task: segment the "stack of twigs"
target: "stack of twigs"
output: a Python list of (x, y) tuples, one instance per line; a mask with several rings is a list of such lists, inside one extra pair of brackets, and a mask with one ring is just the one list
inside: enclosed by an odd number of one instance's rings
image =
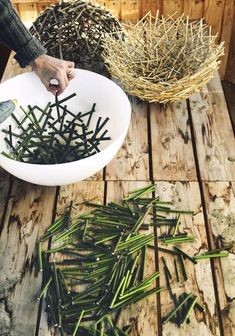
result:
[(114, 38), (112, 34), (104, 39), (105, 60), (113, 77), (117, 78), (122, 84), (125, 90), (132, 95), (137, 96), (144, 100), (152, 102), (158, 101), (163, 103), (187, 98), (188, 96), (197, 91), (209, 81), (220, 64), (220, 58), (223, 54), (223, 43), (216, 45), (216, 36), (211, 36), (211, 31), (203, 21), (204, 20), (190, 22), (188, 17), (185, 19), (183, 15), (175, 20), (173, 15), (166, 18), (153, 17), (149, 12), (143, 19), (136, 24), (132, 24), (126, 25), (126, 36), (123, 40), (123, 35), (119, 34), (119, 38)]
[[(128, 336), (131, 326), (128, 325), (120, 329), (118, 321), (122, 309), (129, 305), (156, 293), (160, 293), (164, 289), (155, 284), (160, 274), (158, 270), (146, 278), (146, 272), (149, 249), (155, 249), (154, 241), (156, 238), (151, 227), (166, 227), (168, 231), (158, 236), (158, 250), (167, 254), (173, 254), (177, 283), (188, 281), (187, 263), (197, 264), (197, 260), (228, 256), (227, 250), (232, 246), (227, 246), (199, 255), (191, 256), (178, 246), (186, 242), (192, 242), (196, 237), (190, 236), (180, 228), (181, 224), (180, 214), (191, 214), (191, 211), (181, 211), (172, 208), (171, 202), (160, 200), (159, 196), (148, 196), (155, 191), (155, 184), (146, 187), (134, 190), (119, 203), (110, 202), (106, 205), (97, 204), (86, 202), (86, 206), (91, 206), (95, 210), (73, 217), (73, 203), (66, 210), (46, 231), (38, 243), (39, 268), (43, 273), (43, 287), (37, 299), (45, 298), (49, 324), (57, 327), (61, 335), (84, 336)], [(171, 289), (172, 277), (165, 258), (162, 257), (167, 289), (173, 301), (173, 307), (163, 319), (164, 323), (170, 321), (180, 326), (187, 322), (194, 308), (204, 312), (204, 306), (200, 304), (200, 299), (192, 293), (183, 292), (179, 297)], [(44, 244), (50, 238), (53, 245), (46, 250)], [(174, 248), (164, 248), (169, 245)]]
[(51, 6), (37, 18), (30, 29), (30, 31), (43, 45), (46, 48), (49, 55), (66, 60), (74, 61), (76, 67), (92, 71), (103, 74), (107, 74), (102, 56), (101, 56), (103, 49), (100, 39), (108, 33), (112, 33), (121, 30), (120, 25), (117, 19), (108, 11), (102, 7), (83, 0), (78, 0), (74, 1), (61, 1), (57, 4)]
[[(38, 299), (45, 295), (49, 314), (49, 322), (59, 329), (62, 335), (87, 335), (106, 336), (110, 335), (123, 336), (128, 336), (128, 326), (122, 330), (117, 325), (118, 317), (123, 307), (163, 290), (154, 284), (159, 275), (158, 271), (145, 278), (146, 253), (148, 244), (154, 240), (154, 235), (143, 231), (148, 230), (149, 225), (145, 224), (153, 209), (151, 205), (162, 208), (163, 204), (158, 198), (140, 199), (145, 194), (154, 190), (155, 186), (151, 186), (136, 191), (127, 197), (122, 204), (111, 202), (104, 206), (92, 203), (85, 203), (95, 209), (89, 213), (79, 215), (76, 219), (72, 215), (72, 202), (64, 214), (52, 224), (41, 238), (38, 247), (39, 267), (43, 272), (43, 287)], [(53, 248), (44, 250), (41, 244), (50, 237), (53, 242)], [(142, 232), (138, 232), (140, 228)]]
[(42, 108), (36, 105), (32, 106), (28, 104), (27, 108), (19, 107), (23, 113), (21, 120), (13, 113), (11, 116), (15, 123), (14, 132), (11, 124), (6, 128), (1, 130), (7, 135), (4, 139), (9, 150), (9, 154), (3, 151), (2, 154), (7, 157), (18, 161), (36, 164), (58, 164), (76, 161), (87, 158), (101, 151), (101, 144), (111, 139), (108, 135), (108, 130), (104, 129), (110, 118), (97, 117), (94, 125), (93, 119), (96, 103), (92, 105), (89, 111), (73, 113), (69, 108), (67, 104), (68, 100), (76, 96), (76, 92), (62, 99), (58, 99), (56, 94), (54, 103), (49, 102), (46, 106)]

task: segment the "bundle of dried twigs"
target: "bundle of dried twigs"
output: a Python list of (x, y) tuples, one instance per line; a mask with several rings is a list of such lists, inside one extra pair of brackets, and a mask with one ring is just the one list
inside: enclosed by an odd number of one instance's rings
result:
[(118, 33), (119, 39), (115, 38), (111, 34), (103, 40), (105, 62), (107, 63), (112, 76), (116, 78), (122, 83), (124, 90), (130, 94), (151, 102), (163, 102), (174, 101), (187, 98), (193, 93), (197, 91), (209, 81), (220, 64), (220, 58), (223, 54), (223, 43), (216, 45), (216, 36), (212, 36), (210, 28), (201, 20), (190, 22), (188, 17), (185, 19), (183, 15), (175, 20), (173, 15), (166, 18), (153, 17), (149, 11), (143, 19), (136, 24), (130, 24), (123, 26), (127, 32), (124, 40), (122, 35)]
[(74, 61), (77, 68), (89, 70), (106, 75), (107, 73), (102, 56), (101, 56), (103, 48), (101, 44), (101, 38), (110, 33), (120, 31), (121, 27), (118, 21), (110, 12), (99, 6), (87, 1), (79, 0), (73, 1), (61, 1), (57, 4), (53, 5), (45, 10), (36, 20), (29, 31), (37, 38), (38, 38), (47, 50), (49, 55), (66, 60)]

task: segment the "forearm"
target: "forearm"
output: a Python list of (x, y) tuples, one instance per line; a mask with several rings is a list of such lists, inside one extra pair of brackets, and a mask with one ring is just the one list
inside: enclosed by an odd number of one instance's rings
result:
[(36, 58), (46, 52), (46, 50), (29, 32), (23, 24), (20, 19), (18, 15), (13, 8), (11, 4), (10, 0), (0, 0), (0, 41), (16, 52), (15, 58), (19, 63), (21, 67), (25, 67)]

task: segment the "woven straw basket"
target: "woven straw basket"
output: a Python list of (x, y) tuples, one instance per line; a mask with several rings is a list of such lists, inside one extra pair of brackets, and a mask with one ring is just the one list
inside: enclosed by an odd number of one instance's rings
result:
[(183, 15), (175, 20), (173, 16), (166, 18), (153, 17), (149, 12), (143, 19), (136, 24), (131, 24), (124, 26), (126, 34), (124, 39), (122, 34), (118, 34), (118, 39), (111, 34), (103, 40), (105, 62), (108, 66), (112, 76), (120, 81), (125, 91), (144, 100), (151, 102), (160, 102), (164, 103), (187, 98), (193, 93), (199, 91), (213, 76), (220, 63), (220, 58), (223, 54), (223, 43), (216, 45), (216, 36), (211, 36), (211, 31), (203, 21), (204, 20), (190, 22), (188, 17), (185, 19)]

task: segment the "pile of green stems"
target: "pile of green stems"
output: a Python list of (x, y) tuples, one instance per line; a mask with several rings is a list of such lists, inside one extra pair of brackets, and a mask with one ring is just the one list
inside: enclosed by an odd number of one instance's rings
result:
[(89, 111), (82, 113), (83, 112), (73, 113), (64, 103), (77, 95), (74, 93), (60, 100), (56, 95), (55, 103), (48, 103), (44, 109), (38, 106), (32, 106), (28, 105), (27, 110), (20, 106), (24, 116), (21, 121), (12, 113), (12, 117), (16, 124), (19, 131), (12, 131), (12, 125), (2, 130), (6, 135), (5, 140), (11, 152), (10, 153), (2, 152), (3, 155), (19, 161), (37, 164), (56, 164), (70, 162), (80, 160), (91, 156), (101, 151), (100, 147), (101, 143), (105, 142), (112, 139), (107, 135), (108, 130), (104, 128), (110, 118), (97, 117), (96, 125), (91, 129), (91, 124), (95, 111), (96, 104), (94, 103)]
[[(179, 216), (180, 211), (172, 209), (170, 202), (161, 201), (158, 197), (143, 197), (150, 192), (152, 196), (157, 185), (152, 185), (147, 187), (134, 190), (119, 203), (111, 202), (106, 205), (102, 205), (86, 202), (84, 204), (95, 209), (86, 214), (82, 214), (74, 218), (72, 214), (74, 204), (71, 203), (64, 213), (47, 229), (38, 243), (38, 254), (39, 268), (43, 273), (43, 281), (42, 290), (38, 299), (45, 297), (47, 305), (48, 323), (57, 327), (62, 335), (128, 336), (129, 325), (125, 326), (122, 330), (118, 326), (118, 318), (123, 308), (150, 295), (159, 293), (164, 289), (156, 286), (159, 275), (158, 271), (145, 279), (146, 260), (149, 248), (155, 248), (153, 244), (156, 237), (150, 227), (166, 225), (169, 229), (166, 234), (160, 236), (159, 241), (161, 245), (180, 244), (195, 239), (179, 231), (181, 221)], [(170, 286), (171, 274), (164, 258), (162, 258), (167, 287), (173, 300), (174, 308), (163, 320), (164, 323), (169, 321), (183, 324), (189, 320), (189, 315), (194, 307), (203, 308), (192, 293), (184, 293), (177, 299)], [(173, 245), (173, 250), (162, 247), (158, 247), (161, 252), (173, 254), (180, 258), (184, 280), (189, 279), (186, 267), (186, 259), (196, 264), (196, 257), (190, 256), (179, 247)], [(51, 249), (42, 250), (42, 243), (48, 239), (52, 241), (53, 245)], [(176, 214), (174, 218), (166, 218), (171, 213)], [(179, 271), (175, 262), (178, 282)], [(192, 214), (191, 210), (181, 212)]]

